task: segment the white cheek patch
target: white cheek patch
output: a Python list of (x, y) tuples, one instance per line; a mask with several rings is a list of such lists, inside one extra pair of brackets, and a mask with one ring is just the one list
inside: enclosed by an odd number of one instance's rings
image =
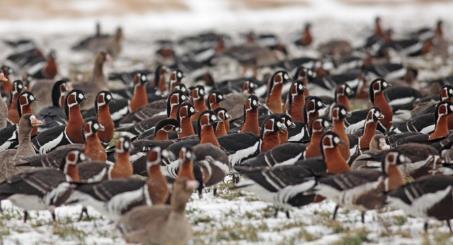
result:
[(79, 158), (81, 161), (85, 161), (86, 159), (86, 157), (84, 153), (80, 153)]
[(190, 107), (190, 112), (193, 113), (194, 113), (194, 108), (192, 107)]
[(300, 83), (298, 86), (299, 91), (300, 90), (304, 89), (303, 88), (303, 87)]
[(99, 125), (98, 124), (94, 124), (93, 127), (94, 129), (98, 130), (99, 129)]
[(80, 93), (78, 95), (79, 100), (80, 99), (84, 99), (84, 95)]
[(255, 100), (253, 100), (252, 103), (255, 107), (257, 105), (257, 101)]
[(221, 100), (224, 98), (222, 97), (224, 96), (220, 95), (217, 97)]
[(181, 98), (182, 100), (186, 100), (186, 96), (182, 95)]
[(288, 74), (285, 73), (283, 76), (284, 79), (287, 80), (289, 79)]
[(320, 108), (322, 106), (322, 102), (318, 101), (317, 104)]
[(106, 96), (107, 100), (109, 100), (113, 97), (110, 95), (108, 95)]
[(129, 142), (126, 141), (124, 144), (124, 148), (129, 148), (130, 145)]

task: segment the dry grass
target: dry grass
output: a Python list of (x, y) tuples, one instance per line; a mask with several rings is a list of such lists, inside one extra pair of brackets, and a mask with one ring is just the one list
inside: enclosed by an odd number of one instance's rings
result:
[(95, 1), (86, 1), (87, 4), (94, 5), (91, 9), (79, 7), (85, 3), (85, 1), (79, 2), (72, 0), (63, 1), (57, 0), (2, 0), (0, 3), (0, 9), (2, 9), (2, 15), (0, 15), (0, 19), (14, 19), (41, 18), (51, 16), (57, 18), (74, 18), (92, 16), (106, 15), (106, 14), (115, 16), (127, 14), (141, 14), (154, 11), (185, 10), (187, 7), (182, 0), (127, 0)]

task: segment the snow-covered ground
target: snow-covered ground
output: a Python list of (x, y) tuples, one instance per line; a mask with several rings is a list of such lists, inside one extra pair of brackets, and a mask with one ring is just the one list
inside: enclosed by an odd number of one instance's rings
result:
[[(275, 9), (230, 8), (229, 1), (193, 0), (185, 2), (189, 8), (182, 10), (113, 16), (108, 13), (77, 18), (46, 18), (28, 17), (0, 20), (0, 33), (3, 38), (29, 37), (35, 39), (45, 49), (56, 48), (62, 76), (66, 76), (91, 71), (92, 56), (72, 52), (69, 47), (82, 36), (93, 32), (96, 19), (102, 22), (104, 30), (111, 32), (118, 24), (125, 28), (126, 41), (123, 53), (119, 59), (108, 66), (108, 70), (128, 70), (141, 67), (149, 67), (152, 62), (154, 49), (152, 41), (161, 38), (174, 38), (191, 32), (212, 29), (233, 34), (250, 30), (278, 32), (286, 43), (286, 37), (299, 30), (305, 21), (312, 22), (315, 39), (317, 43), (333, 38), (345, 38), (357, 45), (365, 35), (371, 32), (372, 19), (377, 15), (381, 15), (385, 26), (392, 26), (397, 33), (406, 32), (422, 26), (432, 26), (439, 17), (446, 22), (446, 35), (451, 40), (453, 36), (451, 29), (453, 25), (453, 1), (428, 4), (418, 4), (348, 5), (331, 0), (315, 0), (308, 3)], [(218, 198), (207, 192), (201, 200), (195, 193), (188, 207), (188, 215), (195, 231), (193, 244), (299, 244), (303, 242), (315, 244), (358, 244), (362, 243), (385, 244), (453, 244), (453, 240), (444, 224), (432, 221), (429, 234), (423, 234), (423, 220), (408, 217), (400, 211), (386, 210), (367, 213), (365, 225), (360, 223), (360, 214), (355, 211), (340, 210), (337, 222), (330, 219), (335, 204), (329, 202), (317, 203), (291, 211), (291, 218), (287, 219), (283, 212), (276, 218), (271, 205), (260, 201), (250, 194), (233, 191), (223, 188)], [(5, 201), (2, 205), (4, 211), (0, 216), (0, 244), (120, 244), (124, 243), (114, 224), (98, 215), (90, 209), (91, 219), (77, 222), (80, 207), (64, 207), (57, 209), (58, 223), (52, 223), (49, 212), (32, 212), (28, 223), (23, 224), (21, 212)], [(8, 49), (0, 44), (0, 60), (8, 54)], [(452, 72), (451, 68), (435, 74), (440, 76)], [(82, 7), (90, 1), (74, 1)]]
[[(365, 224), (360, 223), (360, 213), (355, 211), (340, 210), (336, 221), (331, 219), (334, 204), (330, 202), (315, 203), (299, 209), (292, 209), (289, 220), (281, 211), (275, 218), (275, 209), (270, 205), (258, 200), (251, 194), (223, 190), (216, 198), (210, 193), (206, 193), (201, 199), (194, 193), (187, 209), (188, 216), (193, 225), (194, 237), (192, 244), (349, 244), (452, 244), (453, 238), (444, 223), (436, 222), (430, 222), (430, 234), (423, 234), (423, 220), (408, 217), (401, 211), (386, 210), (378, 212), (367, 212)], [(30, 220), (24, 225), (20, 211), (7, 202), (3, 204), (4, 211), (0, 218), (0, 240), (5, 244), (125, 244), (116, 228), (114, 223), (101, 217), (93, 210), (89, 208), (90, 218), (77, 222), (81, 206), (63, 207), (57, 210), (58, 222), (53, 223), (49, 212), (32, 212)]]

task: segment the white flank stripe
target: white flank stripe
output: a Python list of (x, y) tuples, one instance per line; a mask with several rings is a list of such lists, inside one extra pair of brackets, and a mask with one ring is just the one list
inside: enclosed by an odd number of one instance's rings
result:
[(259, 139), (253, 146), (237, 151), (234, 153), (229, 155), (228, 157), (230, 165), (233, 167), (238, 163), (239, 163), (243, 160), (253, 155), (258, 152), (260, 143), (260, 141)]
[(56, 148), (62, 140), (64, 136), (64, 134), (62, 131), (56, 138), (52, 140), (47, 142), (39, 148), (40, 155), (41, 154), (45, 154), (50, 151)]
[(111, 114), (112, 119), (113, 121), (117, 121), (121, 119), (123, 116), (127, 114), (129, 110), (128, 107), (125, 107)]
[(406, 104), (411, 103), (414, 101), (415, 97), (404, 97), (406, 98), (401, 98), (395, 99), (389, 102), (389, 103), (391, 106), (402, 105)]
[(420, 131), (420, 133), (427, 134), (429, 134), (433, 132), (435, 128), (435, 124), (431, 124), (433, 125), (430, 125), (424, 128)]
[[(452, 187), (448, 185), (444, 190), (440, 190), (436, 192), (425, 194), (418, 198), (412, 201), (410, 205), (402, 201), (398, 198), (393, 197), (389, 197), (388, 200), (390, 205), (396, 208), (401, 209), (410, 215), (414, 215), (412, 216), (427, 218), (427, 213), (428, 209), (432, 207), (446, 197), (451, 191)], [(413, 197), (408, 194), (408, 198), (410, 199)]]

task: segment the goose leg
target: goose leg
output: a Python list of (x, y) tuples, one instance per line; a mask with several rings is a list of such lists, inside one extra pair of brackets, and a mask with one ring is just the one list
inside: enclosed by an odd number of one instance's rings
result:
[(274, 217), (277, 218), (278, 217), (279, 209), (280, 208), (275, 208), (275, 210)]
[(81, 221), (83, 219), (84, 213), (88, 219), (89, 217), (89, 215), (86, 207), (84, 206), (83, 205), (79, 218), (80, 219), (77, 221)]
[(0, 213), (4, 212), (3, 211), (1, 203), (1, 200), (0, 202)]
[(364, 225), (365, 221), (365, 212), (362, 212), (361, 215), (361, 221)]
[(336, 218), (339, 207), (339, 205), (336, 205), (334, 210), (332, 219), (335, 220)]
[(290, 211), (288, 210), (285, 212), (286, 214), (287, 219), (290, 219)]
[(427, 220), (424, 224), (424, 232), (427, 233), (428, 231), (428, 222)]
[(53, 210), (51, 211), (50, 211), (52, 218), (53, 222), (56, 222), (56, 215), (54, 210)]
[(447, 225), (449, 229), (450, 233), (453, 233), (451, 225), (450, 220), (446, 220)]
[(217, 194), (217, 189), (215, 186), (213, 189), (213, 196), (215, 196), (216, 198)]
[(29, 214), (28, 211), (25, 210), (24, 212), (24, 216), (23, 219), (24, 223), (26, 223), (28, 219)]
[(239, 176), (235, 174), (233, 174), (233, 183), (237, 184), (239, 181)]

